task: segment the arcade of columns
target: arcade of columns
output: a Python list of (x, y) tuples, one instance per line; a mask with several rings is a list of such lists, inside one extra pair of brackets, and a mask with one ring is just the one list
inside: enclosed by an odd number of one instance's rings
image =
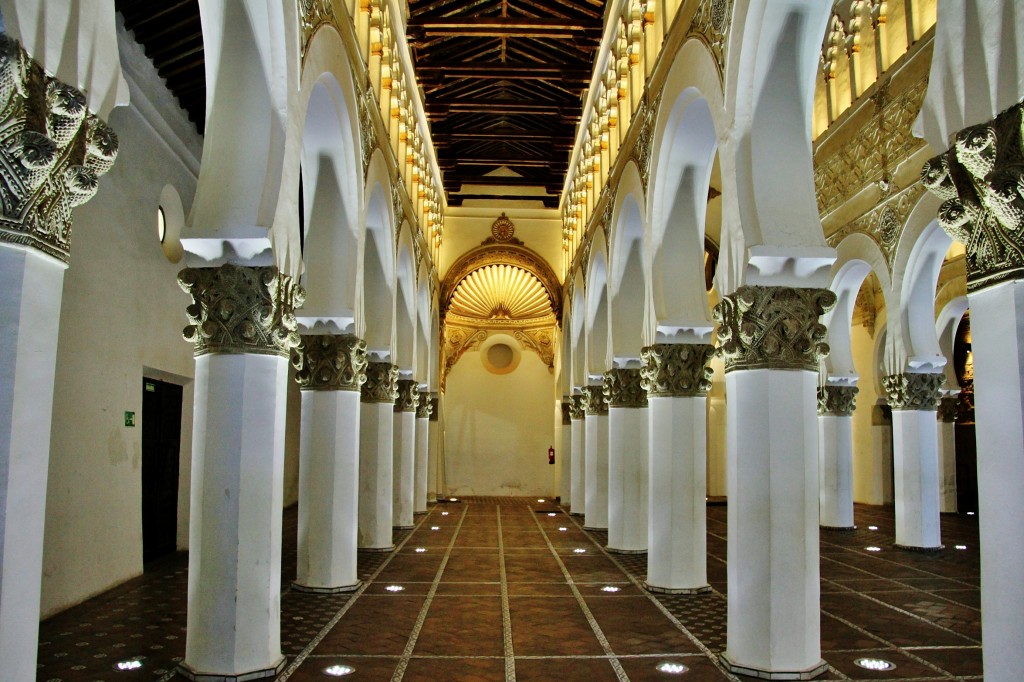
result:
[[(818, 526), (852, 527), (851, 418), (857, 377), (825, 371), (832, 334), (851, 319), (828, 314), (844, 304), (833, 287), (844, 264), (822, 235), (813, 187), (810, 136), (814, 79), (830, 7), (814, 0), (780, 2), (675, 2), (665, 18), (649, 5), (639, 14), (643, 55), (626, 50), (618, 143), (639, 147), (639, 171), (622, 170), (601, 140), (611, 122), (598, 118), (588, 166), (602, 177), (573, 175), (581, 214), (566, 222), (568, 324), (563, 325), (571, 458), (562, 498), (587, 526), (608, 529), (610, 551), (648, 553), (648, 589), (691, 594), (708, 589), (704, 563), (707, 393), (712, 381), (711, 357), (721, 359), (727, 395), (728, 647), (721, 660), (730, 670), (767, 679), (811, 678), (824, 669), (819, 647)], [(370, 312), (305, 310), (291, 239), (275, 221), (269, 239), (252, 197), (263, 197), (267, 179), (260, 171), (240, 179), (230, 198), (211, 188), (225, 175), (231, 154), (203, 160), (189, 256), (179, 284), (192, 298), (184, 337), (195, 346), (193, 496), (190, 528), (188, 638), (182, 670), (193, 679), (255, 679), (274, 675), (283, 665), (278, 627), (285, 388), (291, 361), (302, 389), (299, 588), (325, 592), (354, 589), (356, 548), (390, 550), (392, 527), (410, 525), (427, 503), (429, 370), (406, 352), (397, 329), (383, 343), (369, 324)], [(58, 70), (5, 35), (2, 68), (4, 148), (0, 273), (8, 293), (0, 307), (6, 337), (13, 341), (3, 355), (3, 449), (0, 450), (0, 658), (12, 680), (34, 677), (35, 629), (24, 625), (38, 621), (46, 463), (63, 271), (70, 260), (71, 209), (89, 200), (117, 155), (117, 137), (102, 120), (110, 108), (50, 75)], [(921, 183), (940, 200), (937, 222), (966, 252), (974, 346), (986, 680), (1009, 680), (1024, 666), (1024, 587), (1016, 570), (1024, 558), (1024, 185), (1021, 179), (1021, 93), (990, 98), (989, 117), (955, 117), (925, 101), (926, 117), (943, 119), (951, 148), (927, 162)], [(643, 333), (627, 343), (602, 337), (622, 308), (598, 296), (603, 248), (611, 262), (608, 288), (623, 291), (621, 271), (615, 271), (631, 196), (674, 192), (657, 186), (670, 155), (668, 120), (679, 113), (672, 94), (710, 109), (724, 188), (721, 258), (715, 288), (726, 293), (714, 308), (713, 325), (703, 310), (682, 307), (662, 316), (663, 300), (643, 317)], [(892, 410), (898, 544), (911, 549), (940, 548), (939, 428), (935, 416), (943, 388), (942, 366), (912, 337), (916, 310), (892, 311), (883, 385)], [(403, 116), (418, 124), (413, 88), (383, 104), (380, 43), (368, 38), (365, 58), (358, 52), (362, 30), (379, 38), (381, 5), (369, 2), (368, 16), (352, 2), (316, 16), (348, 40), (336, 41), (369, 68), (373, 94), (382, 104), (372, 115), (401, 185), (394, 203), (418, 227), (413, 239), (419, 257), (430, 263), (439, 220), (421, 174), (430, 155), (407, 152)], [(933, 47), (933, 87), (951, 86), (935, 74), (981, 37), (1014, 33), (1022, 21), (999, 24), (998, 13), (981, 17), (978, 33), (964, 34), (961, 2), (940, 9)], [(275, 40), (271, 10), (240, 41), (240, 57), (214, 51), (207, 58), (235, 78), (254, 77), (252, 56)], [(237, 106), (211, 109), (206, 146), (252, 144), (254, 120)], [(678, 80), (696, 49), (715, 78)], [(684, 294), (695, 281), (703, 294), (703, 268), (678, 274)], [(319, 3), (302, 3), (309, 42)], [(697, 191), (706, 196), (711, 172), (709, 156)], [(934, 320), (934, 277), (926, 316)], [(1002, 43), (985, 49), (998, 62)], [(633, 69), (647, 69), (649, 79), (634, 77)], [(984, 83), (968, 84), (968, 100)]]

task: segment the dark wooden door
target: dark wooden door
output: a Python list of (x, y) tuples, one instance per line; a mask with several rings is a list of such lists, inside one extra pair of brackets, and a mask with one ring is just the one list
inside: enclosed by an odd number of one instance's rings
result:
[(175, 551), (176, 547), (179, 461), (182, 401), (182, 386), (148, 378), (143, 378), (142, 423), (142, 499), (143, 561), (148, 562)]

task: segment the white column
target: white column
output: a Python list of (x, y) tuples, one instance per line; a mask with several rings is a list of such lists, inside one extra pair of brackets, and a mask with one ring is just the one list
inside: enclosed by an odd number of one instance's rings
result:
[(602, 385), (591, 385), (584, 388), (587, 415), (584, 421), (585, 429), (584, 441), (585, 445), (585, 528), (589, 529), (606, 530), (608, 525), (608, 407), (603, 395)]
[[(300, 343), (291, 309), (302, 300), (301, 291), (273, 267), (242, 267), (228, 264), (215, 268), (188, 268), (179, 273), (179, 283), (193, 297), (185, 338), (195, 343), (196, 363), (193, 434), (188, 603), (186, 653), (180, 668), (195, 679), (250, 678), (273, 676), (285, 665), (280, 646), (281, 515), (289, 351)], [(224, 311), (237, 311), (225, 318)]]
[(712, 371), (709, 364), (714, 347), (704, 344), (658, 344), (642, 350), (645, 384), (648, 394), (650, 465), (647, 580), (644, 587), (653, 592), (676, 594), (709, 592), (706, 564), (707, 416), (706, 392), (710, 389)]
[(728, 601), (727, 648), (720, 658), (731, 672), (769, 679), (811, 679), (827, 667), (820, 654), (820, 618), (818, 520), (817, 368), (824, 351), (825, 328), (817, 318), (835, 303), (835, 295), (827, 290), (761, 286), (746, 286), (725, 297), (715, 310), (720, 346), (726, 365), (727, 422), (728, 558)]
[(436, 502), (440, 485), (439, 474), (440, 470), (439, 463), (440, 423), (438, 411), (439, 407), (438, 393), (430, 393), (431, 408), (428, 425), (428, 482), (427, 499), (429, 503)]
[(606, 373), (606, 396), (609, 400), (608, 429), (608, 551), (620, 553), (641, 553), (647, 551), (649, 465), (647, 400), (646, 391), (641, 387), (640, 368), (615, 368)]
[(956, 438), (955, 431), (959, 400), (958, 394), (944, 395), (940, 401), (937, 416), (940, 476), (940, 513), (957, 513), (956, 454)]
[(30, 248), (2, 243), (0, 247), (0, 336), (6, 345), (0, 357), (0, 656), (6, 678), (24, 680), (35, 679), (37, 648), (47, 479), (58, 333), (65, 263)]
[(299, 486), (297, 574), (294, 588), (301, 591), (330, 593), (354, 590), (360, 585), (357, 568), (360, 387), (365, 380), (366, 352), (365, 342), (352, 335), (304, 335), (301, 350), (292, 356), (302, 391)]
[(883, 381), (892, 411), (896, 545), (905, 548), (921, 550), (937, 550), (942, 548), (940, 528), (938, 432), (936, 426), (936, 408), (939, 398), (940, 387), (944, 379), (943, 374), (913, 373), (884, 376)]
[(570, 511), (571, 515), (584, 516), (586, 503), (585, 432), (585, 407), (582, 395), (574, 395), (570, 397), (571, 438), (570, 449), (570, 498), (571, 502)]
[(386, 362), (369, 362), (367, 368), (367, 380), (362, 388), (360, 414), (359, 501), (358, 545), (360, 549), (390, 551), (394, 547), (392, 538), (393, 502), (393, 478), (394, 402), (397, 397), (398, 368)]
[(837, 530), (854, 530), (852, 413), (855, 406), (856, 386), (844, 385), (827, 385), (818, 388), (819, 493), (820, 515), (820, 524), (823, 528)]
[(394, 407), (393, 466), (393, 527), (401, 529), (413, 528), (414, 523), (415, 457), (416, 411), (419, 396), (417, 383), (410, 379), (402, 379), (397, 382), (399, 394)]
[(422, 514), (427, 512), (427, 504), (429, 449), (429, 431), (431, 404), (429, 391), (420, 390), (417, 406), (415, 424), (415, 474), (414, 497), (414, 514)]
[(556, 465), (560, 470), (559, 483), (559, 494), (560, 504), (567, 508), (571, 508), (571, 473), (572, 469), (571, 446), (571, 435), (570, 396), (563, 396), (560, 405), (562, 421), (559, 431), (559, 442), (556, 451)]

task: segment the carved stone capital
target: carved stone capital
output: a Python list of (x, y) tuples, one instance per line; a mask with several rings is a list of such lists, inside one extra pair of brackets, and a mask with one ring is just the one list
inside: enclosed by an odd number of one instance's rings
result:
[(361, 402), (368, 403), (394, 403), (398, 396), (397, 384), (399, 375), (399, 367), (387, 362), (368, 362), (366, 369), (366, 380), (361, 389)]
[(613, 368), (604, 374), (603, 394), (610, 407), (621, 408), (642, 408), (648, 406), (647, 393), (642, 384), (640, 368)]
[(887, 395), (887, 402), (893, 410), (919, 410), (923, 411), (936, 410), (941, 396), (941, 387), (944, 382), (944, 375), (935, 373), (902, 373), (883, 377), (882, 382)]
[(51, 77), (24, 50), (17, 40), (0, 32), (0, 241), (29, 246), (65, 262), (69, 261), (73, 209), (91, 199), (98, 189), (98, 179), (111, 168), (118, 152), (118, 139), (110, 127), (87, 109), (85, 96), (75, 88)]
[(359, 391), (366, 380), (367, 350), (365, 341), (353, 335), (325, 335), (301, 335), (301, 345), (292, 351), (292, 364), (297, 371), (295, 376), (302, 390), (339, 391)]
[(714, 354), (714, 346), (707, 344), (657, 344), (641, 349), (641, 355), (643, 366), (641, 370), (642, 385), (650, 397), (691, 397), (704, 395), (711, 389), (713, 370), (709, 364)]
[(820, 360), (828, 354), (829, 348), (825, 341), (827, 328), (819, 322), (819, 317), (836, 305), (836, 295), (828, 289), (799, 288), (772, 286), (743, 286), (727, 296), (714, 308), (713, 316), (718, 325), (718, 355), (724, 359), (726, 372), (738, 370), (775, 369), (817, 371)]
[(582, 402), (587, 415), (594, 416), (607, 416), (608, 412), (608, 404), (605, 398), (603, 385), (589, 385), (583, 387)]
[(567, 426), (571, 425), (571, 407), (570, 403), (571, 399), (570, 396), (563, 396), (561, 403), (562, 425)]
[(849, 416), (853, 413), (856, 403), (856, 395), (860, 390), (855, 386), (827, 385), (818, 387), (817, 391), (818, 403), (818, 414), (824, 416)]
[(1024, 278), (1024, 157), (1022, 153), (1022, 107), (1021, 102), (1001, 113), (992, 121), (966, 128), (957, 134), (955, 144), (944, 153), (929, 160), (922, 169), (922, 183), (943, 201), (938, 212), (938, 222), (952, 238), (965, 244), (968, 290), (975, 291), (1006, 281)]
[(410, 379), (401, 379), (397, 381), (397, 395), (395, 399), (395, 412), (416, 412), (418, 407), (419, 399), (418, 384), (416, 380)]
[(304, 302), (305, 292), (291, 277), (284, 275), (274, 266), (248, 267), (229, 263), (215, 268), (186, 268), (179, 273), (178, 280), (182, 289), (192, 296), (193, 302), (186, 310), (190, 324), (183, 329), (183, 337), (194, 344), (196, 357), (211, 353), (279, 355), (286, 358), (301, 342), (293, 310)]
[(581, 420), (585, 418), (586, 409), (585, 396), (583, 395), (571, 395), (569, 405), (570, 419), (575, 420)]
[(960, 408), (960, 398), (958, 394), (946, 395), (942, 396), (939, 402), (937, 410), (937, 417), (939, 421), (947, 423), (952, 423), (956, 421)]
[[(439, 416), (439, 399), (436, 397), (432, 397), (430, 400), (430, 407), (429, 420), (437, 423)], [(435, 396), (437, 394), (432, 394)]]
[(430, 397), (430, 393), (425, 391), (420, 391), (418, 394), (418, 401), (416, 411), (416, 419), (429, 419), (433, 410), (433, 405)]

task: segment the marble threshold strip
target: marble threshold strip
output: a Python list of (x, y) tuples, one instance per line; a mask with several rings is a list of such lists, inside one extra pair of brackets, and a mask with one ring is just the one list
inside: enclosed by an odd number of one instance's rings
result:
[[(534, 515), (534, 521), (542, 535), (548, 548), (558, 565), (578, 605), (585, 616), (589, 624), (604, 652), (617, 677), (620, 682), (629, 682), (629, 677), (612, 649), (608, 640), (576, 585), (574, 580), (537, 517)], [(531, 512), (535, 511), (531, 504), (529, 508)]]
[(431, 585), (395, 671), (391, 679), (392, 682), (401, 682), (405, 674), (430, 607), (435, 596), (466, 516), (470, 505), (465, 505), (451, 538)]
[(515, 682), (516, 677), (509, 598), (501, 517), (501, 507), (499, 503), (496, 508), (498, 539), (500, 586), (502, 618), (503, 641), (505, 661), (505, 682)]
[[(595, 541), (593, 537), (576, 518), (571, 517), (566, 510), (566, 514), (577, 528), (587, 536), (591, 541), (627, 578), (639, 591), (643, 595), (647, 597), (670, 622), (704, 653), (722, 674), (734, 682), (740, 682), (738, 678), (723, 667), (719, 661), (718, 656), (705, 645), (694, 635), (661, 603), (657, 597), (646, 589), (641, 581), (637, 580), (619, 561), (613, 554), (608, 552), (600, 543)], [(713, 590), (717, 594), (723, 598), (721, 594)]]

